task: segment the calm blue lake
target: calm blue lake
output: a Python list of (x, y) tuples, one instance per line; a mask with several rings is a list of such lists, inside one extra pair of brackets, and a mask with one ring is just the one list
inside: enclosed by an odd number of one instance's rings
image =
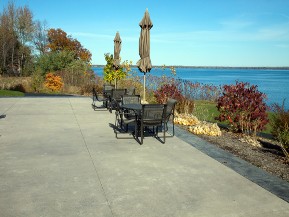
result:
[[(216, 85), (217, 86), (227, 84), (235, 84), (236, 80), (244, 82), (248, 82), (252, 85), (257, 85), (259, 91), (266, 94), (268, 98), (266, 102), (268, 105), (272, 105), (273, 103), (277, 103), (281, 105), (284, 99), (286, 98), (285, 105), (286, 109), (289, 109), (289, 100), (288, 96), (289, 92), (289, 70), (282, 70), (260, 69), (221, 69), (199, 68), (176, 68), (176, 77), (183, 79), (189, 80), (193, 82), (199, 82), (199, 83)], [(159, 68), (153, 68), (150, 73), (154, 75), (159, 76), (165, 75), (170, 76), (172, 72), (168, 69), (164, 70)], [(99, 67), (93, 69), (97, 75), (102, 76), (103, 74), (103, 68)], [(140, 75), (144, 75), (139, 72), (137, 68), (132, 69)]]

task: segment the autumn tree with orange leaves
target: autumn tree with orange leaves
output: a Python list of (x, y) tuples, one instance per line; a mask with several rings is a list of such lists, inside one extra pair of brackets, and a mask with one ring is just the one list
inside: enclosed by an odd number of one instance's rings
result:
[[(63, 91), (74, 89), (78, 89), (82, 92), (84, 92), (90, 84), (92, 79), (94, 78), (94, 72), (92, 71), (90, 63), (91, 59), (91, 53), (81, 45), (81, 43), (67, 34), (67, 33), (60, 29), (49, 29), (47, 33), (47, 44), (45, 53), (37, 58), (37, 66), (40, 70), (43, 76), (51, 72), (57, 74), (63, 80), (61, 80), (65, 85)], [(49, 81), (46, 86), (51, 83), (53, 87), (53, 82), (49, 83)], [(49, 76), (48, 80), (53, 77)]]
[(46, 73), (46, 77), (44, 85), (49, 89), (53, 91), (58, 91), (63, 87), (63, 83), (61, 77), (52, 73), (48, 73), (47, 75)]
[(70, 51), (74, 52), (75, 56), (75, 59), (79, 59), (84, 61), (88, 63), (91, 61), (91, 54), (88, 50), (84, 48), (78, 40), (74, 39), (65, 32), (62, 30), (58, 28), (59, 29), (50, 29), (48, 32), (48, 44), (47, 46), (50, 51), (55, 52)]

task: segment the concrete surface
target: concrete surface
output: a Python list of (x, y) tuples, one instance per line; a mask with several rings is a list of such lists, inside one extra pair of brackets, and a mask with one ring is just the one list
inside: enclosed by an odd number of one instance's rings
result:
[(270, 192), (270, 186), (265, 188), (254, 180), (238, 171), (233, 170), (225, 164), (230, 164), (230, 155), (225, 156), (227, 163), (223, 162), (220, 152), (212, 151), (210, 145), (196, 137), (177, 129), (177, 137), (167, 138), (165, 145), (151, 137), (145, 137), (143, 145), (139, 145), (134, 139), (116, 139), (113, 130), (110, 125), (114, 123), (114, 115), (105, 110), (95, 111), (91, 108), (92, 100), (88, 97), (24, 97), (22, 98), (0, 98), (0, 217), (7, 217), (23, 216), (28, 217), (89, 216), (106, 217), (240, 217), (289, 217), (289, 203), (285, 201), (288, 194), (289, 184), (276, 179), (271, 179), (283, 184), (283, 197)]

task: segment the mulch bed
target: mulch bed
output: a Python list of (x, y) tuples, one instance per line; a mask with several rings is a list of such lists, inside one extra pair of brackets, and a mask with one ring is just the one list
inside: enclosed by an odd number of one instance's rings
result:
[[(198, 136), (216, 146), (231, 153), (236, 156), (276, 176), (288, 182), (289, 182), (289, 163), (286, 159), (281, 149), (274, 140), (268, 139), (261, 137), (257, 137), (262, 147), (258, 147), (243, 141), (241, 141), (244, 136), (240, 134), (232, 133), (225, 129), (222, 129), (222, 136), (216, 136), (198, 135)], [(184, 129), (188, 128), (185, 126), (177, 125)]]

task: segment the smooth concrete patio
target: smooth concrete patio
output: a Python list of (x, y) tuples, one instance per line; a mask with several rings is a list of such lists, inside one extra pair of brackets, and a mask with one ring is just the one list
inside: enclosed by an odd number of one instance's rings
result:
[[(268, 191), (271, 184), (264, 188), (258, 184), (251, 181), (250, 177), (245, 177), (231, 168), (236, 167), (236, 171), (243, 166), (229, 167), (212, 157), (210, 145), (208, 151), (199, 151), (207, 144), (197, 137), (179, 131), (175, 137), (168, 138), (164, 145), (152, 137), (145, 138), (143, 145), (139, 145), (134, 139), (116, 139), (113, 130), (110, 125), (114, 123), (115, 116), (107, 111), (94, 111), (91, 107), (92, 100), (87, 97), (25, 97), (21, 98), (0, 98), (0, 217), (7, 217), (44, 217), (73, 216), (94, 217), (272, 217), (289, 217), (289, 203), (285, 201), (289, 191), (288, 183), (273, 178), (278, 184), (283, 186), (280, 192), (283, 198)], [(226, 164), (230, 164), (230, 158), (227, 154)], [(253, 168), (250, 173), (255, 173)]]

